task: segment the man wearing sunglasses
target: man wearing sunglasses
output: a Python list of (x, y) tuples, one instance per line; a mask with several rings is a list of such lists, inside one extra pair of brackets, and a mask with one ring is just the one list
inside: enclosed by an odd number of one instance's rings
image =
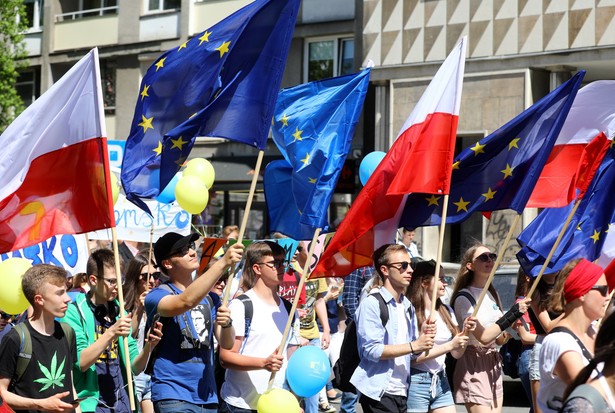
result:
[(148, 321), (159, 317), (163, 324), (164, 335), (156, 354), (150, 359), (152, 382), (152, 399), (156, 411), (161, 413), (182, 412), (195, 412), (212, 413), (217, 412), (218, 404), (213, 365), (213, 333), (222, 348), (231, 348), (234, 343), (235, 334), (228, 307), (222, 306), (219, 296), (210, 292), (219, 278), (224, 274), (231, 265), (240, 261), (243, 253), (243, 244), (236, 243), (202, 275), (193, 280), (193, 273), (199, 269), (199, 263), (195, 243), (199, 237), (197, 233), (185, 236), (172, 232), (164, 235), (155, 244), (154, 253), (157, 264), (161, 272), (170, 278), (167, 282), (154, 289), (146, 296), (145, 305)]
[[(360, 302), (355, 316), (357, 325), (357, 341), (361, 360), (350, 381), (361, 394), (359, 401), (365, 413), (376, 412), (394, 412), (405, 413), (407, 409), (407, 397), (409, 385), (411, 358), (417, 357), (420, 353), (433, 347), (436, 330), (434, 323), (424, 323), (420, 337), (417, 330), (417, 323), (414, 309), (404, 293), (410, 282), (413, 270), (410, 257), (404, 245), (385, 244), (376, 250), (373, 255), (374, 266), (378, 276), (374, 280), (373, 288), (378, 288), (378, 292), (373, 292)], [(382, 312), (385, 305), (387, 313), (384, 318)]]

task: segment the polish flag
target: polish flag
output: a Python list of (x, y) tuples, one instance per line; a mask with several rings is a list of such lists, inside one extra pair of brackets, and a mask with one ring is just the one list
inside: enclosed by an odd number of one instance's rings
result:
[(114, 226), (112, 201), (106, 139), (97, 49), (93, 49), (45, 93), (24, 111), (0, 136), (0, 253), (5, 253), (41, 242), (54, 235), (61, 234), (75, 234)]
[[(526, 207), (554, 208), (566, 206), (575, 198), (582, 195), (600, 164), (615, 132), (615, 104), (613, 100), (615, 93), (615, 81), (606, 80), (592, 82), (579, 90), (557, 140), (531, 196)], [(581, 195), (576, 193), (577, 188), (581, 191)]]
[(310, 277), (315, 278), (326, 276), (346, 276), (355, 269), (372, 264), (371, 256), (375, 248), (387, 243), (393, 243), (407, 194), (414, 192), (437, 194), (449, 193), (464, 70), (467, 40), (465, 36), (447, 58), (432, 80), (402, 128), (398, 137), (355, 200)]

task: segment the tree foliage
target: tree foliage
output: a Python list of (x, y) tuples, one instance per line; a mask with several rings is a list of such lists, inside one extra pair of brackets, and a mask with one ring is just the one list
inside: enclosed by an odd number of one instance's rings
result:
[(23, 109), (24, 105), (15, 87), (19, 74), (19, 70), (27, 66), (24, 34), (28, 26), (23, 0), (0, 0), (0, 134)]

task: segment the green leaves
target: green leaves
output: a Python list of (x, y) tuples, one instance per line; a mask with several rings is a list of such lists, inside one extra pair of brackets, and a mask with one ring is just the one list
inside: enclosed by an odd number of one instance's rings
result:
[(39, 362), (38, 363), (40, 369), (45, 378), (38, 379), (34, 380), (35, 383), (44, 384), (44, 387), (39, 390), (39, 392), (43, 392), (50, 387), (55, 388), (55, 385), (59, 387), (63, 386), (63, 381), (66, 375), (62, 373), (65, 362), (65, 358), (61, 363), (59, 367), (57, 367), (57, 353), (54, 353), (51, 363), (50, 369), (48, 369)]

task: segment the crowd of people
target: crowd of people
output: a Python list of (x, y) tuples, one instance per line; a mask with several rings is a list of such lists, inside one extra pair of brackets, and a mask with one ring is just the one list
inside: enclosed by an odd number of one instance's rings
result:
[[(585, 259), (572, 260), (559, 273), (542, 276), (532, 297), (526, 297), (533, 280), (520, 271), (515, 304), (505, 310), (492, 284), (480, 299), (495, 264), (496, 254), (482, 244), (473, 245), (463, 254), (449, 304), (443, 301), (446, 285), (443, 268), (420, 257), (412, 228), (403, 228), (398, 244), (384, 244), (373, 252), (373, 266), (359, 268), (343, 279), (309, 279), (299, 292), (308, 246), (300, 243), (291, 261), (276, 241), (256, 241), (245, 248), (241, 242), (225, 247), (222, 253), (210, 261), (204, 273), (199, 275), (198, 234), (167, 233), (154, 244), (153, 253), (143, 249), (127, 260), (117, 275), (114, 252), (107, 248), (92, 249), (85, 272), (68, 279), (64, 268), (43, 264), (34, 265), (22, 277), (22, 289), (31, 307), (20, 317), (3, 314), (0, 323), (0, 397), (17, 412), (131, 412), (131, 398), (143, 413), (198, 412), (256, 412), (259, 397), (270, 387), (290, 389), (284, 377), (289, 357), (300, 346), (318, 346), (327, 352), (332, 367), (340, 356), (345, 327), (352, 321), (356, 327), (356, 341), (360, 360), (349, 381), (357, 392), (339, 392), (329, 381), (318, 394), (300, 400), (304, 413), (335, 412), (330, 402), (340, 399), (340, 412), (353, 413), (359, 404), (363, 412), (454, 412), (460, 403), (471, 413), (503, 411), (503, 370), (499, 347), (516, 338), (523, 343), (517, 366), (533, 412), (615, 411), (615, 336), (609, 332), (615, 316), (606, 316), (615, 276)], [(228, 305), (223, 303), (224, 291), (235, 286)], [(240, 280), (227, 286), (226, 281), (232, 269)], [(118, 285), (123, 284), (124, 303), (118, 302)], [(226, 237), (238, 236), (236, 226), (225, 232)], [(295, 314), (291, 314), (292, 300), (298, 300)], [(290, 319), (292, 328), (285, 336), (285, 328)]]

